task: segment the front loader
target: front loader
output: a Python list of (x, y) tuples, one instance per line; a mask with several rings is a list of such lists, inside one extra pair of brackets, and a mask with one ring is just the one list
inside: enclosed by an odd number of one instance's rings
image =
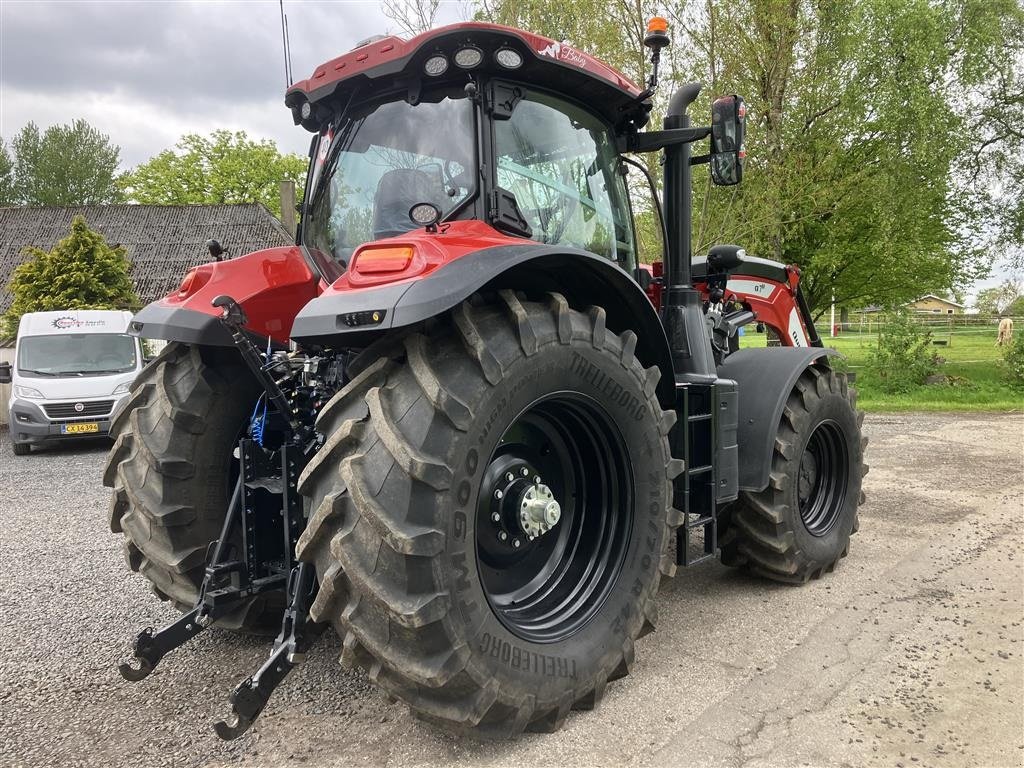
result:
[[(146, 677), (165, 655), (211, 625), (276, 635), (270, 658), (231, 697), (233, 717), (215, 726), (222, 738), (234, 738), (251, 726), (273, 691), (329, 624), (343, 639), (342, 662), (365, 669), (374, 682), (421, 717), (449, 730), (496, 737), (558, 728), (571, 709), (590, 709), (633, 666), (635, 640), (654, 628), (659, 580), (720, 553), (723, 562), (779, 581), (802, 582), (834, 570), (858, 524), (864, 445), (854, 392), (822, 346), (799, 288), (799, 271), (723, 244), (694, 259), (690, 244), (692, 167), (708, 164), (715, 184), (738, 184), (744, 169), (745, 105), (736, 95), (715, 100), (710, 125), (691, 125), (688, 110), (701, 85), (685, 84), (672, 95), (661, 130), (646, 130), (667, 25), (655, 18), (647, 34), (654, 72), (644, 88), (570, 45), (490, 23), (462, 23), (406, 39), (377, 37), (322, 65), (285, 94), (295, 122), (314, 134), (297, 243), (191, 269), (175, 292), (140, 311), (131, 332), (171, 342), (138, 379), (111, 429), (116, 438), (103, 479), (113, 489), (110, 528), (124, 535), (127, 563), (183, 612), (178, 622), (141, 632), (121, 673), (131, 681)], [(652, 199), (664, 227), (664, 256), (652, 269), (640, 265), (625, 178), (631, 153), (664, 153), (664, 200)], [(737, 349), (738, 329), (753, 322), (767, 326), (782, 343), (777, 348)], [(710, 139), (710, 151), (695, 156), (690, 147)]]

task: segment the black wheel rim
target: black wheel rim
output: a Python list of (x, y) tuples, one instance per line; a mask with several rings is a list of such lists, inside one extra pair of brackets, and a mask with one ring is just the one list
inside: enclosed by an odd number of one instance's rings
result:
[[(633, 517), (634, 484), (625, 444), (613, 420), (595, 400), (577, 393), (556, 393), (534, 402), (505, 429), (483, 475), (476, 524), (476, 545), (478, 564), (485, 595), (496, 616), (513, 634), (533, 642), (558, 642), (577, 632), (596, 615), (616, 583), (628, 549)], [(560, 506), (561, 517), (550, 529), (532, 538), (522, 519), (524, 502), (543, 485)]]
[(801, 459), (798, 474), (798, 499), (801, 518), (806, 529), (814, 536), (825, 536), (834, 528), (840, 517), (845, 504), (849, 475), (848, 449), (842, 430), (835, 421), (824, 421), (817, 426), (810, 437)]

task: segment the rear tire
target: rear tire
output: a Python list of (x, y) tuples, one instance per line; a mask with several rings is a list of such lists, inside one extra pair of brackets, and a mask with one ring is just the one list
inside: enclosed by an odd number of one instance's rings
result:
[[(671, 573), (666, 546), (681, 518), (671, 507), (671, 480), (682, 464), (671, 459), (667, 437), (676, 414), (662, 411), (655, 396), (658, 368), (644, 369), (633, 355), (637, 337), (630, 330), (618, 336), (606, 330), (604, 309), (574, 312), (558, 294), (539, 304), (505, 291), (494, 305), (463, 304), (424, 332), (405, 336), (404, 347), (371, 361), (321, 412), (316, 424), (327, 440), (300, 477), (299, 490), (311, 498), (311, 519), (296, 548), (300, 558), (316, 565), (321, 587), (311, 612), (317, 622), (331, 621), (343, 639), (342, 663), (361, 666), (390, 695), (404, 700), (417, 716), (454, 731), (494, 737), (558, 729), (571, 708), (590, 709), (601, 699), (607, 682), (626, 675), (633, 664), (635, 639), (653, 626), (660, 565)], [(537, 484), (534, 471), (561, 497), (562, 517), (551, 529), (529, 540), (519, 526), (520, 503)], [(562, 439), (590, 457), (562, 476), (557, 468)], [(552, 436), (533, 453), (533, 434)], [(513, 585), (496, 583), (502, 576), (519, 579)], [(560, 433), (558, 420), (574, 429)], [(537, 572), (526, 568), (536, 555)]]
[(31, 454), (31, 445), (28, 443), (22, 443), (12, 442), (12, 451), (15, 456), (23, 456)]
[(725, 511), (725, 532), (721, 546), (723, 563), (779, 582), (800, 583), (833, 571), (841, 558), (847, 556), (850, 536), (859, 528), (858, 507), (863, 501), (862, 480), (868, 469), (862, 460), (868, 439), (862, 435), (863, 412), (856, 409), (856, 390), (849, 386), (846, 375), (821, 366), (811, 366), (801, 375), (788, 398), (776, 435), (768, 488), (756, 493), (742, 492), (739, 499)]
[[(208, 544), (220, 535), (236, 471), (232, 453), (260, 390), (234, 351), (172, 343), (135, 378), (129, 399), (111, 422), (111, 436), (114, 440), (102, 481), (113, 490), (109, 519), (112, 532), (125, 534), (124, 553), (128, 568), (143, 575), (161, 600), (171, 600), (181, 612), (192, 609), (203, 578)], [(277, 630), (284, 605), (283, 591), (257, 596), (217, 622), (217, 626), (261, 633)]]

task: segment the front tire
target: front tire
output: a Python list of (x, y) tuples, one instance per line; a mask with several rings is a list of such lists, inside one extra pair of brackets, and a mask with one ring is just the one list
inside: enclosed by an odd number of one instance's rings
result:
[(863, 412), (856, 409), (856, 390), (849, 386), (846, 375), (814, 364), (802, 373), (788, 398), (775, 439), (768, 487), (759, 492), (744, 492), (726, 511), (726, 529), (722, 544), (722, 562), (779, 582), (802, 583), (833, 571), (841, 558), (848, 554), (850, 536), (859, 528), (858, 507), (863, 501), (862, 480), (868, 469), (863, 460), (867, 439), (862, 433)]
[[(454, 731), (496, 736), (558, 728), (571, 708), (592, 708), (601, 698), (607, 682), (629, 673), (636, 638), (653, 625), (660, 566), (671, 571), (666, 546), (681, 517), (671, 509), (671, 479), (682, 467), (671, 458), (667, 438), (675, 413), (662, 411), (655, 395), (658, 369), (645, 370), (634, 356), (635, 334), (608, 332), (603, 309), (574, 312), (559, 294), (535, 303), (504, 290), (495, 304), (463, 304), (427, 331), (406, 336), (400, 350), (370, 362), (322, 411), (316, 424), (327, 440), (300, 477), (299, 490), (311, 498), (312, 517), (297, 547), (299, 558), (316, 564), (321, 587), (311, 612), (315, 621), (331, 621), (343, 638), (342, 662), (362, 666), (387, 693), (405, 701), (416, 715)], [(537, 522), (552, 496), (560, 503), (560, 518)]]
[(25, 456), (31, 454), (31, 445), (28, 443), (20, 443), (11, 441), (12, 451), (15, 456)]

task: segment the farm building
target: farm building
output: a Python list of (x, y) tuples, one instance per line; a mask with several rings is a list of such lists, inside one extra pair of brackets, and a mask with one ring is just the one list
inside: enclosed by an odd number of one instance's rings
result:
[(964, 306), (952, 300), (932, 294), (927, 294), (905, 305), (907, 308), (916, 313), (929, 314), (959, 315), (964, 313)]
[(205, 244), (208, 239), (217, 239), (233, 257), (264, 248), (286, 245), (294, 241), (285, 228), (265, 207), (259, 204), (225, 205), (124, 205), (105, 206), (0, 208), (0, 313), (5, 312), (13, 300), (7, 288), (15, 268), (28, 258), (23, 251), (29, 245), (48, 251), (60, 240), (69, 235), (73, 218), (82, 214), (90, 228), (103, 234), (109, 245), (122, 245), (132, 266), (131, 274), (135, 289), (144, 305), (173, 290), (189, 268), (210, 261), (210, 256)]

